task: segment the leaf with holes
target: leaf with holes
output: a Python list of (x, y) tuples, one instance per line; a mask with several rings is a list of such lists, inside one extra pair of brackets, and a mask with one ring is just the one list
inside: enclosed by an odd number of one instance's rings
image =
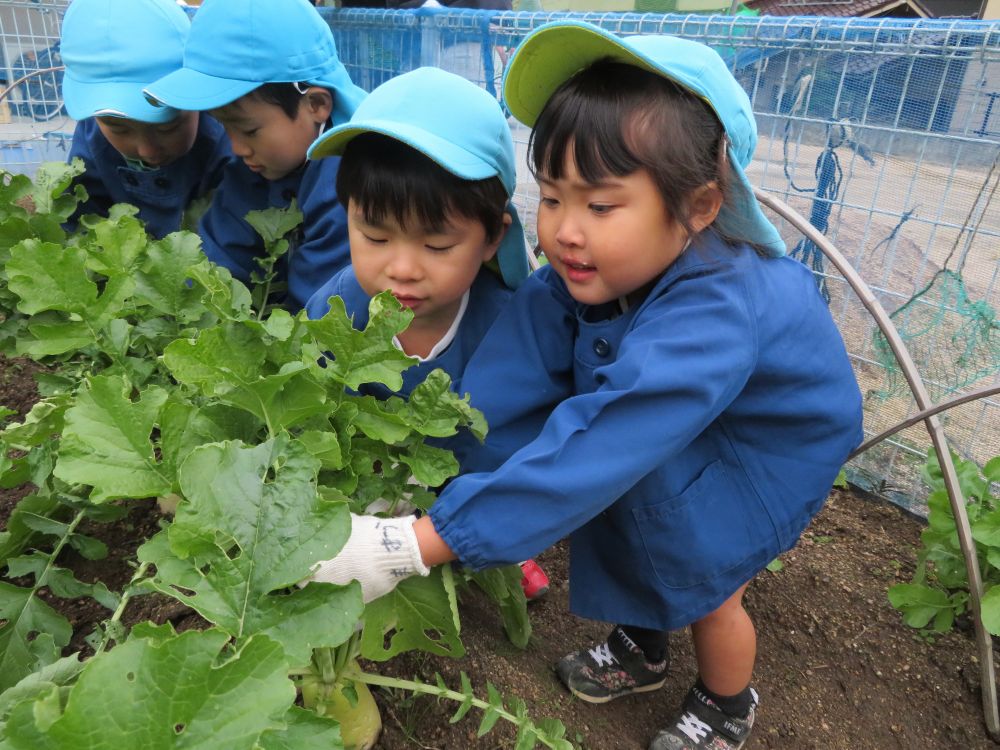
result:
[(13, 750), (121, 750), (125, 749), (166, 750), (180, 747), (243, 750), (254, 747), (264, 732), (285, 730), (284, 720), (296, 693), (286, 674), (288, 666), (279, 644), (257, 635), (234, 652), (227, 648), (228, 635), (215, 629), (200, 632), (190, 631), (173, 637), (135, 638), (88, 662), (63, 705), (50, 694), (30, 702), (22, 702), (13, 709), (4, 729), (6, 736), (0, 747)]
[(124, 378), (112, 376), (97, 376), (88, 379), (78, 392), (76, 405), (66, 411), (65, 428), (54, 473), (63, 481), (93, 486), (91, 500), (101, 502), (121, 498), (138, 498), (153, 497), (168, 493), (172, 486), (172, 469), (157, 460), (150, 436), (168, 394), (163, 389), (152, 387), (143, 391), (135, 401), (130, 399), (130, 386)]
[(419, 650), (444, 656), (461, 657), (466, 652), (459, 638), (459, 623), (456, 617), (454, 581), (449, 566), (436, 566), (428, 577), (415, 577), (405, 580), (391, 592), (368, 604), (366, 608), (361, 647), (361, 654), (368, 659), (383, 661), (410, 650)]
[(394, 347), (386, 346), (387, 342), (407, 328), (412, 318), (412, 312), (405, 310), (390, 293), (386, 292), (372, 298), (369, 308), (369, 323), (363, 331), (356, 330), (347, 315), (343, 300), (338, 297), (331, 298), (329, 312), (322, 319), (308, 321), (306, 325), (320, 346), (333, 355), (334, 359), (328, 361), (325, 371), (329, 377), (355, 391), (361, 384), (374, 382), (383, 383), (393, 390), (399, 390), (402, 386), (401, 373), (414, 364), (414, 359)]
[(321, 499), (315, 489), (319, 463), (305, 447), (285, 437), (250, 448), (235, 442), (204, 446), (192, 452), (182, 465), (179, 474), (181, 492), (187, 500), (179, 505), (174, 523), (139, 549), (140, 559), (155, 563), (157, 572), (150, 586), (191, 606), (238, 641), (259, 632), (279, 642), (295, 664), (306, 664), (313, 648), (339, 645), (350, 636), (363, 608), (359, 586), (337, 587), (327, 584), (297, 588), (293, 585), (307, 577), (314, 562), (333, 557), (346, 540), (351, 526), (346, 505)]

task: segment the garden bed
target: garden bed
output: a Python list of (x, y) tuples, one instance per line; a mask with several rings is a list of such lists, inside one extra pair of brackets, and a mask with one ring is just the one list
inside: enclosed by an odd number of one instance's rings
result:
[[(982, 719), (978, 671), (970, 625), (930, 641), (905, 625), (886, 599), (887, 586), (910, 578), (921, 524), (898, 508), (836, 490), (795, 549), (783, 556), (784, 568), (776, 573), (763, 572), (750, 588), (745, 601), (758, 629), (759, 654), (756, 683), (762, 698), (758, 724), (747, 748), (887, 750), (891, 748), (993, 748)], [(696, 672), (689, 634), (680, 631), (671, 639), (671, 680), (664, 690), (595, 707), (572, 698), (559, 684), (551, 667), (560, 655), (607, 634), (605, 626), (568, 615), (567, 554), (562, 544), (539, 558), (556, 584), (546, 599), (530, 606), (534, 631), (530, 648), (520, 653), (507, 644), (489, 605), (479, 597), (467, 597), (463, 607), (463, 639), (471, 652), (465, 660), (413, 659), (408, 667), (429, 677), (438, 669), (449, 682), (464, 668), (478, 685), (489, 679), (504, 693), (522, 695), (538, 714), (559, 717), (584, 748), (599, 750), (642, 748), (681, 700)], [(438, 748), (445, 750), (498, 747), (495, 736), (474, 743), (474, 724), (447, 727), (448, 708), (425, 700), (415, 705), (380, 695), (387, 721), (383, 748)], [(391, 668), (405, 672), (398, 659)]]
[[(983, 725), (974, 643), (968, 623), (933, 641), (906, 627), (885, 598), (889, 584), (910, 581), (921, 523), (894, 507), (837, 490), (794, 550), (783, 556), (783, 570), (762, 573), (750, 588), (746, 601), (759, 631), (757, 682), (762, 702), (757, 728), (747, 748), (835, 748), (994, 747)], [(567, 725), (568, 737), (583, 747), (598, 750), (643, 748), (678, 703), (694, 676), (694, 663), (688, 634), (679, 632), (671, 641), (672, 679), (663, 691), (595, 707), (569, 697), (551, 670), (558, 656), (604, 637), (608, 626), (568, 615), (567, 552), (562, 543), (539, 557), (554, 582), (550, 594), (530, 607), (534, 632), (529, 648), (519, 652), (505, 638), (494, 605), (472, 590), (462, 600), (463, 640), (470, 653), (461, 661), (418, 654), (400, 657), (385, 665), (365, 664), (366, 669), (430, 680), (437, 671), (454, 687), (465, 670), (480, 695), (490, 681), (505, 695), (526, 699), (533, 715), (559, 718)], [(455, 705), (398, 693), (376, 691), (386, 727), (378, 747), (460, 749), (509, 747), (511, 737), (500, 728), (477, 741), (475, 717), (448, 724)], [(119, 589), (131, 575), (130, 562), (137, 544), (156, 530), (159, 514), (151, 502), (136, 503), (126, 519), (89, 530), (109, 545), (109, 558), (95, 562), (68, 555), (63, 562), (85, 581), (102, 580)], [(201, 622), (184, 605), (157, 595), (134, 599), (124, 618), (129, 624), (144, 619), (171, 622), (181, 630)], [(0, 403), (24, 413), (34, 400), (33, 365), (0, 360)], [(82, 637), (108, 613), (90, 600), (54, 601), (77, 631), (70, 648), (85, 648)], [(20, 495), (16, 490), (0, 493), (0, 525)]]

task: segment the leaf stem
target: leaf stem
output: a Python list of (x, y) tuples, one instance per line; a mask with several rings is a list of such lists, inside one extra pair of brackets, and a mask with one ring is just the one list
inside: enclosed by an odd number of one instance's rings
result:
[[(122, 595), (118, 605), (112, 615), (106, 622), (109, 623), (115, 623), (119, 622), (129, 601), (136, 591), (135, 585), (137, 581), (143, 578), (150, 564), (150, 561), (145, 561), (139, 566)], [(112, 638), (109, 628), (105, 627), (101, 642), (95, 650), (94, 657), (98, 656), (105, 651)]]
[(515, 724), (520, 723), (517, 717), (505, 709), (494, 705), (484, 700), (461, 692), (416, 680), (409, 680), (365, 672), (357, 671), (350, 675), (351, 679), (371, 685), (407, 690), (411, 692), (425, 694), (460, 702), (469, 701), (474, 707), (486, 710), (493, 709), (504, 719)]
[(86, 510), (79, 510), (67, 527), (65, 531), (50, 554), (46, 566), (40, 575), (36, 580), (35, 591), (46, 585), (46, 580), (49, 572), (55, 565), (55, 561), (57, 557), (75, 531), (76, 528), (86, 515)]
[(500, 701), (491, 702), (480, 699), (470, 692), (463, 692), (452, 690), (442, 685), (426, 683), (416, 680), (409, 680), (370, 673), (359, 670), (352, 670), (346, 675), (348, 679), (367, 684), (390, 688), (402, 689), (418, 694), (424, 694), (447, 699), (479, 709), (485, 712), (491, 712), (500, 718), (518, 727), (523, 731), (525, 727), (529, 728), (536, 740), (551, 748), (573, 748), (572, 743), (560, 737), (549, 737), (546, 732), (536, 725), (527, 717), (521, 717), (507, 710)]

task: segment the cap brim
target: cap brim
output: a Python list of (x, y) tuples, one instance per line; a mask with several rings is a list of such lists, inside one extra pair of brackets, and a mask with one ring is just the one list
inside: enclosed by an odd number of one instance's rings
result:
[(511, 225), (507, 227), (506, 231), (497, 251), (497, 260), (504, 283), (511, 289), (517, 289), (531, 272), (530, 262), (523, 228), (516, 209), (512, 203), (508, 203), (506, 210), (511, 216)]
[(73, 79), (67, 71), (63, 80), (62, 95), (68, 113), (74, 120), (82, 120), (91, 117), (105, 115), (121, 117), (143, 122), (156, 124), (170, 122), (178, 116), (178, 111), (171, 107), (157, 107), (150, 104), (146, 99), (142, 91), (143, 82), (126, 82), (122, 81), (97, 83), (83, 82)]
[(646, 69), (663, 76), (662, 70), (653, 62), (629, 47), (611, 33), (590, 24), (571, 21), (557, 21), (540, 27), (530, 34), (517, 49), (506, 70), (503, 85), (505, 103), (514, 117), (529, 127), (534, 125), (545, 104), (559, 86), (579, 71), (601, 58), (610, 58)]
[[(343, 154), (347, 144), (354, 138), (364, 133), (377, 133), (401, 142), (422, 153), (452, 174), (467, 180), (478, 180), (496, 176), (496, 168), (445, 139), (424, 129), (396, 121), (368, 120), (348, 123), (334, 128), (318, 138), (311, 146), (307, 154), (309, 159), (316, 159)], [(505, 186), (509, 191), (512, 186)]]
[(221, 78), (205, 74), (189, 68), (182, 68), (169, 74), (143, 89), (143, 94), (169, 107), (181, 110), (204, 111), (224, 106), (263, 85), (259, 82)]
[(731, 146), (728, 151), (729, 161), (729, 183), (726, 198), (715, 221), (714, 225), (722, 235), (746, 241), (760, 248), (773, 257), (780, 257), (785, 255), (787, 251), (786, 245), (777, 229), (765, 215), (742, 168), (736, 160), (736, 156)]

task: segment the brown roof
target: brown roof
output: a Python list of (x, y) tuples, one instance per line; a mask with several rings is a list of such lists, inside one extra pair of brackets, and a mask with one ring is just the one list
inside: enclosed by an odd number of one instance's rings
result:
[(904, 3), (901, 8), (899, 0), (744, 0), (745, 5), (766, 15), (782, 16), (807, 15), (842, 17), (860, 17), (873, 15), (883, 10), (894, 9), (897, 14), (912, 9), (912, 3)]

